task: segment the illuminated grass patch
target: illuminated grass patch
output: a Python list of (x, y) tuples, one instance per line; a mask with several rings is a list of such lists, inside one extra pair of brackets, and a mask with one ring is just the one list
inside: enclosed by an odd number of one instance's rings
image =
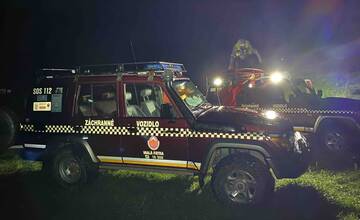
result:
[[(94, 183), (84, 186), (78, 191), (70, 191), (60, 188), (51, 182), (49, 178), (41, 173), (41, 163), (23, 161), (14, 154), (0, 155), (0, 188), (3, 201), (7, 201), (8, 208), (4, 208), (5, 214), (14, 213), (19, 214), (13, 218), (22, 218), (27, 217), (37, 219), (66, 219), (70, 218), (77, 219), (89, 218), (98, 219), (216, 219), (341, 219), (351, 220), (360, 218), (360, 173), (356, 171), (350, 171), (336, 172), (323, 170), (308, 172), (296, 179), (286, 179), (277, 181), (276, 190), (269, 204), (253, 209), (248, 208), (233, 210), (226, 208), (219, 204), (213, 196), (209, 177), (203, 190), (199, 188), (198, 177), (130, 171), (104, 171)], [(41, 207), (40, 217), (34, 207)], [(30, 203), (23, 204), (21, 203), (30, 199)], [(14, 211), (19, 209), (23, 209), (22, 213)], [(31, 212), (34, 216), (28, 216)]]

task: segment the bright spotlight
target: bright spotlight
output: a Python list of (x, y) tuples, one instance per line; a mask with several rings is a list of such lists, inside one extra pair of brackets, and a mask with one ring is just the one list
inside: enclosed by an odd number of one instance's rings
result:
[(275, 83), (276, 84), (282, 81), (284, 77), (283, 74), (282, 74), (279, 72), (275, 72), (271, 74), (270, 77), (271, 82)]
[(263, 111), (263, 116), (268, 119), (271, 120), (273, 120), (277, 118), (278, 117), (278, 113), (272, 110), (268, 110), (264, 112)]
[(213, 85), (217, 87), (220, 87), (223, 83), (223, 79), (219, 77), (216, 77), (213, 81)]

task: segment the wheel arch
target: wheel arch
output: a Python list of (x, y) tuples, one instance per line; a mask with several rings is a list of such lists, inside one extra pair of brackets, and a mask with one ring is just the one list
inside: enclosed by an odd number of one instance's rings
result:
[(317, 118), (317, 119), (314, 126), (314, 133), (318, 133), (319, 132), (328, 125), (331, 124), (335, 124), (354, 130), (360, 131), (360, 126), (353, 118), (345, 116), (321, 116)]
[[(275, 168), (272, 163), (270, 158), (271, 158), (269, 153), (262, 147), (258, 145), (254, 144), (232, 143), (220, 142), (222, 143), (216, 143), (212, 145), (211, 146), (208, 151), (207, 155), (203, 160), (200, 172), (202, 176), (206, 176), (209, 169), (212, 165), (214, 155), (216, 151), (225, 149), (226, 150), (230, 150), (230, 151), (234, 150), (236, 152), (229, 152), (229, 156), (232, 153), (239, 153), (248, 154), (258, 159), (262, 162), (267, 166), (273, 169), (275, 169)], [(224, 158), (223, 156), (221, 159)]]
[(75, 151), (75, 153), (83, 154), (87, 155), (90, 160), (94, 163), (98, 163), (99, 161), (95, 155), (89, 143), (85, 140), (81, 138), (74, 137), (66, 137), (68, 138), (62, 137), (64, 138), (57, 138), (51, 139), (48, 141), (47, 148), (47, 156), (49, 157), (59, 149), (69, 146)]

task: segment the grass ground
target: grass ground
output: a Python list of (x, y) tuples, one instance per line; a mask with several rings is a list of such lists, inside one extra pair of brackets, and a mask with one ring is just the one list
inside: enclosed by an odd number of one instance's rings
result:
[(79, 191), (68, 191), (55, 186), (40, 172), (41, 164), (36, 162), (28, 162), (20, 160), (16, 155), (10, 153), (0, 156), (0, 207), (2, 215), (12, 219), (129, 219), (360, 219), (360, 171), (333, 171), (317, 169), (308, 172), (296, 179), (286, 179), (277, 181), (275, 193), (268, 205), (256, 209), (230, 210), (219, 205), (212, 196), (210, 187), (206, 185), (204, 189), (200, 190), (195, 177), (178, 176), (140, 172), (118, 171), (104, 172), (94, 183), (85, 186)]

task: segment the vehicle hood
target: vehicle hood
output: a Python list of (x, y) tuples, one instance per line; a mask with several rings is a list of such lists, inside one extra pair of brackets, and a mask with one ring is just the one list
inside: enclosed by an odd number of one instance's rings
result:
[(196, 124), (198, 128), (203, 129), (217, 130), (221, 131), (240, 132), (261, 132), (263, 133), (271, 131), (277, 131), (292, 130), (292, 126), (287, 120), (280, 118), (273, 120), (269, 120), (262, 116), (259, 112), (252, 110), (240, 108), (220, 106), (215, 106), (210, 109), (197, 116)]

